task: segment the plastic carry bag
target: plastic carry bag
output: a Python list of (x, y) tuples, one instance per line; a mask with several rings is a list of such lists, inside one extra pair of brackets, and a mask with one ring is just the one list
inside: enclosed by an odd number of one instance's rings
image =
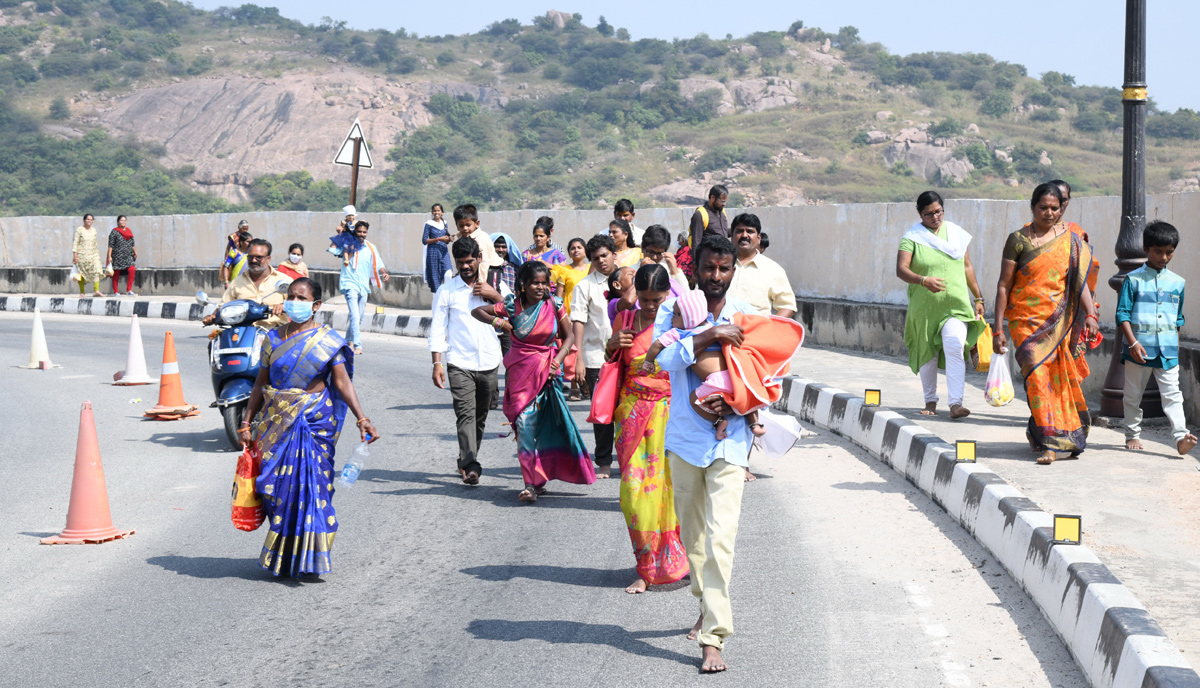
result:
[(1015, 395), (1010, 371), (1006, 358), (1002, 355), (995, 355), (992, 360), (985, 387), (985, 400), (990, 406), (997, 407), (1005, 406), (1013, 400)]
[(77, 265), (72, 265), (71, 270), (69, 276), (69, 280), (75, 282), (83, 282), (83, 277)]
[(255, 483), (261, 469), (261, 456), (256, 442), (245, 446), (238, 460), (232, 490), (232, 507), (231, 516), (234, 526), (240, 530), (250, 532), (261, 526), (265, 519), (265, 513), (261, 497), (255, 490)]
[(990, 363), (993, 355), (992, 346), (992, 333), (990, 325), (985, 324), (985, 328), (979, 337), (975, 346), (970, 349), (970, 358), (973, 370), (977, 372), (988, 372), (990, 368)]

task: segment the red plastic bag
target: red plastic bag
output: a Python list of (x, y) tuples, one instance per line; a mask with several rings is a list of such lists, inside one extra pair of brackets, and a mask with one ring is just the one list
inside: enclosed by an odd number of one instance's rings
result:
[(256, 442), (245, 446), (238, 460), (232, 490), (232, 510), (231, 517), (234, 525), (237, 529), (250, 532), (261, 526), (265, 519), (265, 513), (261, 498), (255, 491), (255, 483), (261, 468), (261, 456)]

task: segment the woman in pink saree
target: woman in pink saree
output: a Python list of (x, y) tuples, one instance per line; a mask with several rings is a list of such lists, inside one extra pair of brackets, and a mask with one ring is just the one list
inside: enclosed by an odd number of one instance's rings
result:
[[(549, 267), (538, 261), (530, 261), (520, 266), (515, 281), (515, 293), (500, 303), (482, 306), (472, 311), (475, 318), (511, 333), (513, 345), (503, 359), (506, 372), (504, 413), (514, 428), (524, 486), (518, 497), (522, 502), (535, 503), (549, 479), (578, 484), (592, 484), (596, 478), (592, 462), (562, 393), (561, 380), (562, 363), (573, 343), (573, 335), (560, 300), (551, 296)], [(556, 340), (562, 338), (562, 346), (556, 346)]]

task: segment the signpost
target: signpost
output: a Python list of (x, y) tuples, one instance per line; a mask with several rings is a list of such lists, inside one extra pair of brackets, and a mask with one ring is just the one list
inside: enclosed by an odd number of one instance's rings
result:
[(356, 118), (345, 139), (333, 160), (334, 164), (345, 165), (352, 167), (352, 177), (350, 189), (350, 205), (357, 205), (356, 197), (359, 167), (372, 168), (373, 166), (369, 150), (359, 120)]

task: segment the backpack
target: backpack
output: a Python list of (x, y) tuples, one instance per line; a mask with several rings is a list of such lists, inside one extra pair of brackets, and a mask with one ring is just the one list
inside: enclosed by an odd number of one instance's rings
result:
[[(706, 230), (710, 221), (707, 209), (702, 205), (696, 208), (696, 211), (700, 213), (702, 220), (704, 230)], [(691, 237), (689, 233), (688, 247), (691, 248), (692, 242)], [(723, 208), (721, 214), (727, 217), (727, 216)]]

